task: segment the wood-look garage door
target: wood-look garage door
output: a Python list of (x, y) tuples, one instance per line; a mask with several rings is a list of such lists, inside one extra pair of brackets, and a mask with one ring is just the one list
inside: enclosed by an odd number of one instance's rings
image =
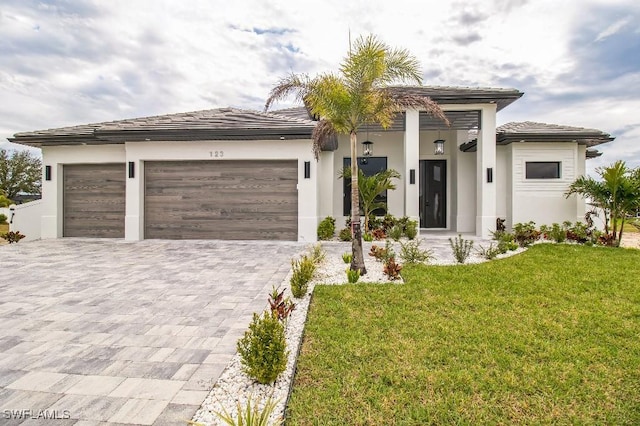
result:
[(296, 160), (226, 160), (222, 161), (162, 161), (145, 163), (145, 239), (212, 239), (235, 240), (297, 240), (297, 220), (298, 200), (297, 189), (298, 173)]
[(111, 164), (63, 165), (63, 236), (68, 237), (85, 237), (124, 238), (125, 218), (125, 212), (126, 172), (124, 163)]

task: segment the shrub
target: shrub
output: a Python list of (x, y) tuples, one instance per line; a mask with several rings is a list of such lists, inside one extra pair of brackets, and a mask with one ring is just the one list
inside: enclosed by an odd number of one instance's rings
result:
[(326, 253), (320, 243), (314, 245), (310, 247), (309, 253), (310, 257), (314, 263), (315, 265), (319, 264), (323, 262), (326, 256)]
[(355, 283), (359, 280), (360, 276), (360, 270), (356, 269), (357, 270), (352, 270), (348, 268), (347, 267), (346, 272), (348, 283)]
[(342, 241), (351, 241), (352, 239), (351, 231), (350, 228), (343, 228), (339, 233), (339, 239)]
[(454, 256), (457, 262), (461, 264), (465, 263), (469, 256), (473, 245), (473, 241), (463, 239), (460, 233), (454, 240), (450, 238), (449, 239), (450, 244), (453, 251)]
[(382, 222), (382, 229), (386, 232), (396, 225), (397, 221), (397, 219), (393, 216), (389, 214), (387, 214), (383, 217)]
[(352, 254), (350, 253), (343, 253), (342, 256), (343, 262), (346, 264), (350, 264), (352, 260)]
[(583, 244), (590, 240), (593, 230), (586, 224), (582, 222), (577, 222), (571, 226), (567, 230), (567, 239), (573, 241)]
[(284, 296), (284, 290), (279, 292), (277, 288), (274, 287), (271, 292), (269, 296), (268, 301), (270, 307), (271, 313), (277, 316), (280, 321), (285, 321), (293, 310), (295, 309), (295, 304), (287, 297), (286, 299)]
[(400, 253), (400, 257), (404, 263), (414, 264), (419, 263), (424, 263), (428, 261), (433, 258), (433, 252), (428, 249), (421, 249), (422, 239), (412, 240), (405, 243), (400, 243), (401, 248)]
[(373, 241), (373, 237), (371, 233), (367, 233), (363, 234), (363, 240), (367, 242), (369, 242)]
[(415, 221), (408, 221), (405, 227), (405, 234), (408, 239), (411, 240), (415, 239), (418, 233), (418, 223)]
[(278, 401), (273, 401), (270, 396), (264, 403), (262, 409), (260, 409), (261, 402), (259, 399), (252, 403), (253, 397), (250, 397), (244, 409), (238, 400), (236, 407), (237, 411), (237, 419), (223, 408), (223, 413), (215, 412), (216, 415), (229, 426), (269, 426), (269, 419), (273, 413), (277, 405)]
[(311, 258), (305, 255), (298, 260), (292, 260), (292, 275), (290, 281), (292, 295), (296, 298), (301, 298), (306, 294), (309, 282), (312, 278), (315, 271), (315, 263)]
[(18, 231), (10, 231), (6, 233), (0, 234), (0, 238), (4, 239), (10, 244), (14, 243), (18, 243), (21, 239), (25, 238), (25, 235), (19, 233), (21, 232)]
[(383, 271), (386, 276), (391, 280), (395, 280), (399, 278), (402, 267), (402, 265), (395, 263), (395, 257), (392, 256), (386, 260), (384, 266)]
[(562, 243), (566, 241), (567, 235), (567, 231), (565, 227), (557, 223), (553, 223), (547, 234), (549, 239), (553, 240), (557, 243)]
[(521, 247), (527, 247), (537, 240), (540, 236), (540, 232), (536, 230), (535, 222), (531, 221), (527, 223), (518, 223), (514, 225), (514, 233), (515, 239)]
[(386, 239), (386, 234), (384, 230), (385, 229), (379, 228), (372, 231), (372, 235), (375, 240), (382, 240)]
[(403, 229), (400, 224), (395, 224), (390, 230), (388, 235), (395, 241), (399, 241), (403, 234)]
[(328, 240), (332, 239), (335, 233), (335, 218), (331, 217), (332, 216), (328, 216), (322, 220), (319, 224), (317, 230), (317, 235), (319, 240)]
[(503, 252), (499, 245), (501, 244), (495, 245), (492, 242), (488, 247), (480, 246), (477, 250), (478, 254), (480, 254), (484, 259), (489, 260), (494, 259), (497, 255), (502, 253), (506, 253), (506, 248)]
[(373, 257), (378, 261), (382, 261), (386, 256), (386, 250), (383, 248), (376, 245), (372, 245), (370, 249), (369, 255)]
[(8, 219), (6, 215), (2, 214), (0, 214), (0, 224), (7, 224), (7, 219)]
[(240, 355), (243, 371), (249, 376), (262, 384), (272, 384), (286, 368), (287, 356), (284, 324), (271, 312), (265, 311), (261, 317), (254, 313), (249, 329), (237, 343), (237, 349)]
[(373, 231), (382, 227), (382, 218), (378, 217), (374, 215), (370, 215), (368, 223), (369, 226), (369, 230)]

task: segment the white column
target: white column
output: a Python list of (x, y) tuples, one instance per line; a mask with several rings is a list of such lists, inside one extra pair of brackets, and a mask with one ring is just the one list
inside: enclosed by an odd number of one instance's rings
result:
[[(412, 220), (419, 222), (419, 111), (415, 110), (406, 110), (406, 118), (404, 138), (404, 172), (402, 175), (405, 190), (404, 197), (404, 214)], [(415, 184), (410, 184), (410, 170), (414, 170), (415, 176)]]
[[(576, 174), (576, 178), (580, 176), (586, 176), (586, 145), (577, 145)], [(576, 221), (585, 222), (585, 214), (587, 210), (587, 205), (584, 198), (581, 196), (575, 196), (576, 202)]]
[[(496, 185), (495, 181), (496, 177), (496, 104), (488, 104), (481, 107), (481, 123), (478, 136), (476, 159), (476, 235), (483, 238), (490, 238), (491, 234), (496, 228), (496, 212), (497, 208), (496, 191)], [(493, 174), (493, 182), (488, 182), (488, 169), (491, 169)]]
[[(125, 226), (125, 240), (132, 241), (139, 241), (144, 239), (144, 162), (138, 156), (136, 152), (132, 152), (126, 144), (126, 181)], [(129, 177), (129, 162), (133, 162), (133, 177)]]

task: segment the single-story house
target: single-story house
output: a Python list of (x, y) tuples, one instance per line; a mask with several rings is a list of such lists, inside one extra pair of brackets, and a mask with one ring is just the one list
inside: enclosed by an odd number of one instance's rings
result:
[[(337, 174), (349, 161), (349, 136), (343, 134), (322, 148), (319, 160), (314, 159), (311, 136), (316, 122), (304, 107), (267, 112), (222, 108), (20, 133), (9, 139), (13, 142), (42, 149), (43, 163), (42, 238), (79, 237), (111, 237), (129, 240), (154, 239), (271, 239), (315, 241), (318, 222), (327, 216), (337, 217), (339, 223), (349, 215), (348, 187)], [(359, 130), (359, 142), (373, 141), (373, 153), (358, 160), (366, 174), (390, 167), (401, 173), (396, 190), (387, 193), (388, 212), (396, 216), (407, 216), (420, 222), (421, 229), (471, 233), (487, 238), (496, 227), (496, 218), (506, 219), (506, 227), (531, 220), (541, 224), (584, 219), (585, 205), (583, 198), (563, 196), (569, 184), (585, 171), (585, 159), (599, 154), (591, 148), (614, 139), (600, 130), (528, 122), (510, 123), (496, 127), (496, 114), (524, 95), (516, 89), (418, 86), (392, 89), (428, 96), (440, 104), (450, 121), (450, 126), (416, 109), (399, 112), (391, 128), (372, 126)]]

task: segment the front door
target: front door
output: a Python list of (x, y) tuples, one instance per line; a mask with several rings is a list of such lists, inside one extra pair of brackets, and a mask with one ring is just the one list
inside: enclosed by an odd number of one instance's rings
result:
[(446, 191), (447, 187), (446, 182), (446, 160), (420, 160), (420, 198), (419, 202), (420, 206), (420, 228), (446, 228)]

